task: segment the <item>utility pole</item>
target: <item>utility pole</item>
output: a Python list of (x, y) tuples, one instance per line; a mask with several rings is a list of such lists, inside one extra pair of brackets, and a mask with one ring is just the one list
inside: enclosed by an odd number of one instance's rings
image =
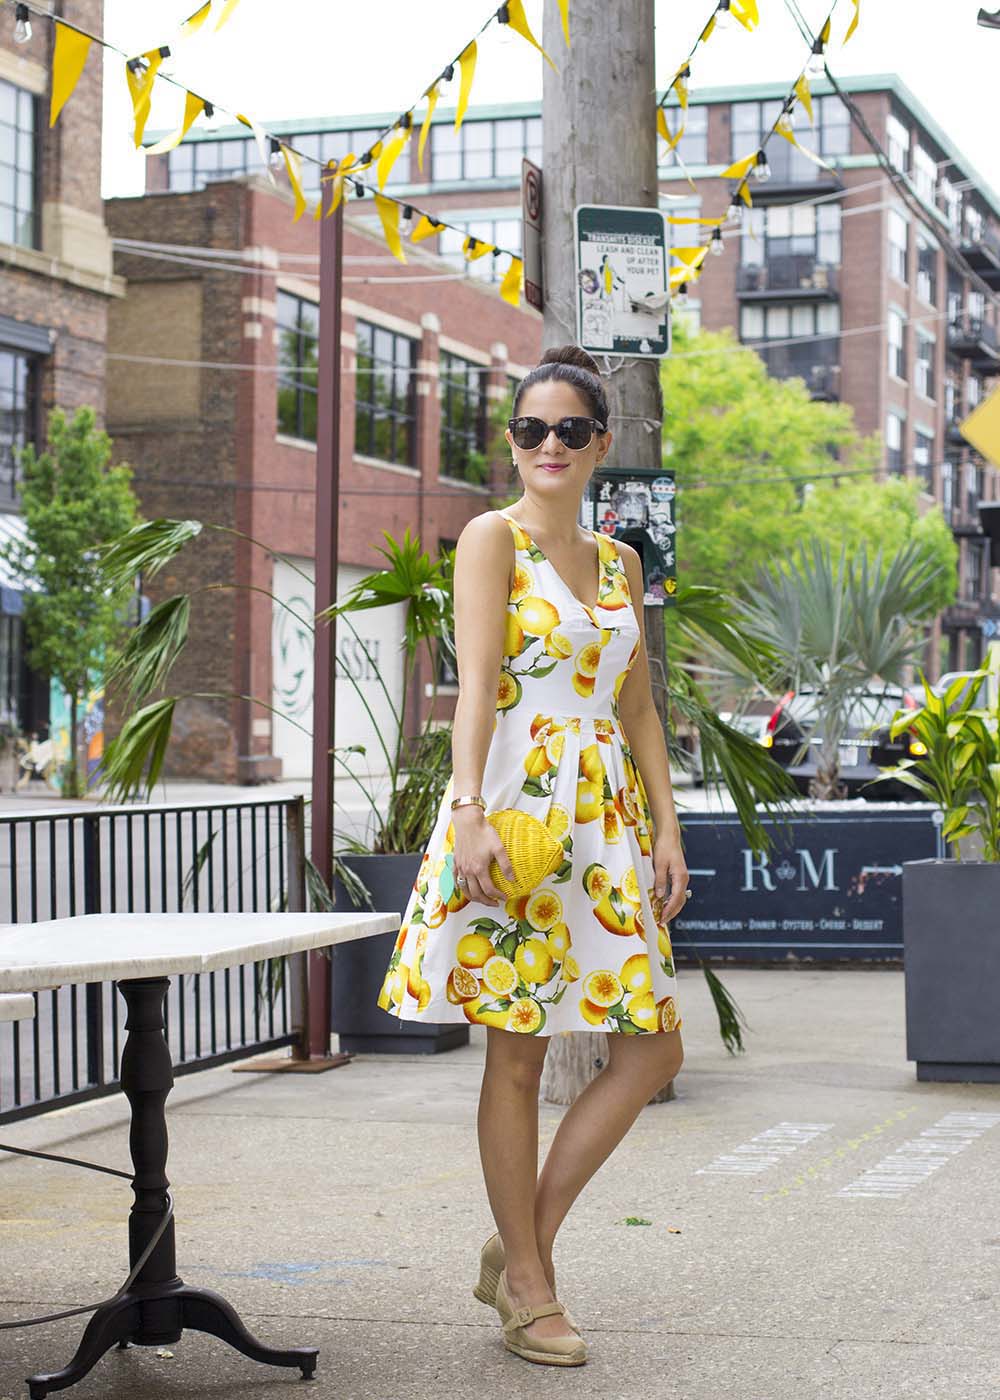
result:
[[(574, 208), (580, 204), (657, 208), (658, 194), (655, 113), (654, 0), (574, 0), (570, 8), (571, 48), (565, 46), (557, 0), (545, 0), (542, 43), (559, 69), (543, 68), (543, 230), (544, 346), (576, 341), (575, 306)], [(661, 465), (662, 403), (658, 360), (625, 359), (606, 380), (613, 438), (607, 466), (657, 468)], [(554, 1039), (546, 1059), (543, 1093), (555, 1102), (571, 1102), (607, 1061), (607, 1038), (600, 1033), (584, 1032)], [(666, 733), (667, 710), (663, 607), (645, 607), (645, 633), (657, 710)], [(673, 1097), (672, 1086), (662, 1097)]]

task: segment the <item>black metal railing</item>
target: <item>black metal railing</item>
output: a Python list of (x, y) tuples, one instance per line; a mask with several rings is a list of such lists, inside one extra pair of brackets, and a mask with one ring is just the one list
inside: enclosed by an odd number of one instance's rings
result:
[(983, 349), (994, 355), (1000, 347), (997, 333), (993, 326), (983, 318), (966, 313), (961, 313), (949, 320), (947, 331), (949, 347), (960, 352), (973, 354)]
[(839, 267), (821, 261), (813, 254), (790, 254), (770, 257), (764, 263), (754, 266), (740, 266), (737, 270), (737, 292), (744, 296), (755, 294), (762, 296), (778, 293), (798, 293), (812, 297), (831, 297), (839, 295)]
[[(131, 807), (0, 815), (0, 924), (32, 923), (74, 915), (123, 912), (258, 911), (305, 908), (303, 798), (281, 800)], [(104, 1093), (116, 1088), (125, 1009), (113, 983), (63, 987), (35, 994), (35, 1019), (0, 1025), (0, 1123)], [(284, 960), (172, 978), (167, 1001), (167, 1034), (176, 1071), (181, 1072), (291, 1043), (293, 1036), (288, 970)]]
[(834, 400), (839, 398), (840, 388), (839, 341), (836, 337), (800, 344), (759, 345), (755, 347), (764, 360), (771, 375), (780, 378), (798, 377), (803, 379), (815, 399)]

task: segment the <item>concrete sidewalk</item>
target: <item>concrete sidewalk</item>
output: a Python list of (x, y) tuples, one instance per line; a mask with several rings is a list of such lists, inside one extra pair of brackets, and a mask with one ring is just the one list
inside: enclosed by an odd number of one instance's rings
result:
[[(942, 1394), (976, 1400), (1000, 1394), (1000, 1222), (995, 1211), (1000, 1148), (1000, 1086), (918, 1085), (904, 1052), (902, 975), (896, 971), (734, 970), (722, 974), (749, 1019), (748, 1054), (732, 1059), (721, 1046), (706, 985), (698, 972), (680, 973), (686, 1057), (674, 1103), (651, 1106), (581, 1199), (556, 1245), (560, 1292), (588, 1337), (591, 1361), (577, 1371), (533, 1367), (503, 1351), (496, 1316), (471, 1296), (479, 1245), (491, 1228), (478, 1162), (474, 1125), (483, 1043), (432, 1059), (368, 1057), (319, 1077), (233, 1075), (226, 1067), (179, 1079), (168, 1106), (179, 1269), (185, 1280), (224, 1292), (265, 1343), (321, 1347), (312, 1393), (341, 1400), (436, 1400), (440, 1397), (681, 1397), (685, 1400), (938, 1400)], [(112, 1294), (125, 1276), (128, 1183), (0, 1155), (0, 1317), (53, 1310)], [(297, 1374), (256, 1366), (213, 1339), (189, 1333), (166, 1354), (140, 1349), (112, 1351), (71, 1394), (111, 1400), (207, 1397), (266, 1400), (300, 1393)], [(127, 1167), (126, 1104), (117, 1098), (1, 1128), (3, 1140)], [(66, 1364), (87, 1319), (0, 1334), (0, 1397), (26, 1395), (25, 1375)], [(543, 1151), (563, 1110), (542, 1108)]]

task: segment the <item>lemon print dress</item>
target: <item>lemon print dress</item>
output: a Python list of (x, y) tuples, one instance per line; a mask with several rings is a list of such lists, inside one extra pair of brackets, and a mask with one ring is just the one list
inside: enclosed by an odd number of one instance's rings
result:
[(492, 906), (470, 900), (453, 881), (452, 784), (447, 788), (405, 912), (377, 1004), (403, 1019), (442, 1023), (466, 1020), (529, 1035), (591, 1029), (634, 1034), (673, 1030), (681, 1025), (669, 928), (658, 916), (651, 851), (652, 823), (645, 791), (618, 716), (618, 696), (639, 649), (639, 630), (623, 565), (613, 540), (596, 532), (599, 582), (596, 607), (581, 602), (519, 524), (503, 514), (514, 535), (515, 581), (510, 591), (495, 724), (481, 788), (489, 812), (515, 806), (539, 818), (563, 847), (563, 861), (529, 894)]

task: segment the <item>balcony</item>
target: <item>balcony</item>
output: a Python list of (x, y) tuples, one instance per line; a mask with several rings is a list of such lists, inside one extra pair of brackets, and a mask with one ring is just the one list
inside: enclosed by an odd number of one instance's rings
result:
[(962, 255), (969, 264), (993, 290), (1000, 290), (1000, 237), (993, 230), (986, 230), (980, 238), (975, 240), (963, 239), (960, 248)]
[(737, 295), (747, 301), (773, 299), (779, 296), (783, 299), (835, 300), (839, 298), (839, 267), (819, 262), (812, 253), (771, 258), (762, 266), (740, 266), (737, 270)]
[(1000, 342), (993, 326), (981, 318), (962, 313), (948, 322), (948, 348), (950, 352), (969, 361), (972, 368), (979, 374), (1000, 374)]
[(814, 400), (833, 402), (839, 401), (840, 391), (839, 340), (835, 338), (801, 345), (786, 344), (769, 347), (765, 345), (755, 347), (767, 366), (770, 375), (783, 379), (798, 377), (804, 381)]

